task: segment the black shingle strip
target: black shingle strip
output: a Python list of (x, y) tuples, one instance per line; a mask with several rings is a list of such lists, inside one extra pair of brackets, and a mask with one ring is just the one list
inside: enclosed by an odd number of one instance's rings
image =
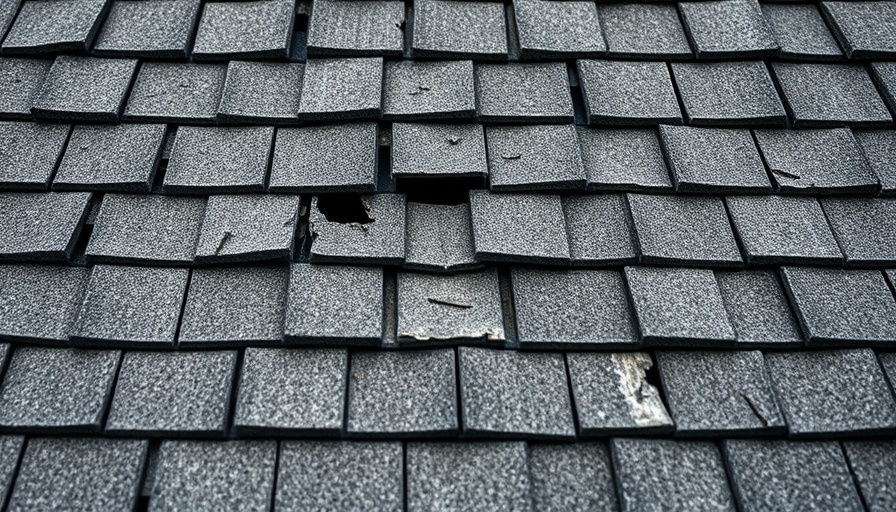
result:
[(753, 0), (716, 0), (704, 2), (681, 2), (678, 7), (681, 14), (685, 29), (698, 58), (742, 58), (775, 56), (780, 48), (769, 26), (760, 9), (759, 1)]
[(366, 57), (364, 58), (330, 58), (310, 59), (306, 62), (301, 93), (299, 112), (300, 118), (308, 120), (338, 120), (375, 119), (380, 117), (383, 85), (383, 59), (379, 57)]
[(825, 198), (820, 201), (835, 236), (844, 254), (847, 266), (880, 265), (896, 265), (896, 201), (878, 198)]
[(654, 125), (658, 123), (682, 123), (682, 117), (668, 68), (665, 63), (642, 61), (580, 60), (576, 63), (581, 82), (590, 125)]
[(304, 65), (299, 63), (284, 63), (241, 61), (231, 61), (228, 66), (220, 103), (217, 107), (217, 117), (219, 121), (230, 123), (252, 123), (297, 124), (304, 70)]
[(89, 268), (78, 267), (20, 265), (2, 265), (0, 269), (0, 288), (3, 292), (0, 296), (0, 338), (6, 340), (65, 345), (75, 323), (89, 276)]
[(31, 113), (35, 118), (58, 120), (107, 121), (117, 122), (124, 105), (126, 95), (136, 71), (138, 61), (134, 59), (101, 59), (89, 57), (78, 57), (62, 55), (56, 58), (31, 109)]
[[(481, 124), (456, 124), (410, 123), (397, 122), (392, 125), (391, 173), (394, 178), (477, 178), (484, 179), (489, 173), (489, 165), (486, 160), (486, 135)], [(492, 132), (489, 128), (489, 138)]]
[(856, 2), (834, 1), (826, 1), (820, 3), (820, 8), (830, 23), (831, 28), (849, 57), (853, 59), (878, 58), (896, 58), (896, 4), (888, 1), (864, 1)]
[(474, 65), (472, 61), (423, 61), (402, 60), (385, 62), (382, 114), (384, 119), (395, 120), (416, 121), (432, 119), (464, 119), (473, 118), (476, 113), (476, 98), (474, 80)]
[(53, 62), (49, 59), (0, 58), (0, 83), (3, 87), (0, 91), (0, 116), (7, 119), (32, 119), (31, 108), (37, 98)]
[(28, 0), (23, 2), (14, 22), (6, 35), (1, 48), (4, 54), (14, 54), (68, 52), (83, 53), (89, 49), (112, 1), (108, 0)]
[(813, 60), (838, 60), (843, 58), (842, 52), (836, 40), (830, 31), (817, 7), (813, 4), (785, 3), (761, 3), (762, 13), (781, 48), (780, 57), (802, 61)]
[(586, 186), (586, 173), (581, 154), (576, 128), (570, 125), (541, 125), (488, 127), (485, 132), (488, 151), (488, 165), (490, 190), (497, 192), (545, 192), (555, 190), (579, 190)]
[(39, 190), (46, 190), (56, 168), (71, 131), (70, 125), (18, 122), (0, 122), (0, 184), (4, 189)]
[(766, 270), (752, 270), (750, 271), (716, 271), (715, 275), (729, 319), (735, 329), (739, 347), (762, 348), (766, 347), (771, 348), (798, 347), (804, 344), (798, 325), (779, 281), (774, 272)]
[(601, 33), (597, 8), (594, 3), (581, 1), (575, 2), (528, 0), (518, 0), (513, 3), (513, 13), (519, 41), (521, 57), (525, 59), (551, 59), (592, 57), (606, 53), (606, 44)]
[(889, 489), (894, 477), (894, 468), (896, 468), (896, 442), (890, 441), (845, 441), (843, 445), (848, 463), (868, 511), (882, 512), (896, 507), (896, 496)]
[(474, 58), (478, 60), (505, 60), (508, 52), (507, 34), (504, 6), (491, 2), (458, 1), (450, 0), (421, 0), (415, 2), (411, 46), (412, 53), (415, 58)]
[(123, 119), (129, 121), (152, 122), (171, 122), (197, 124), (211, 124), (215, 122), (227, 70), (227, 66), (220, 64), (202, 64), (155, 62), (147, 62), (141, 66), (123, 114)]
[(618, 499), (615, 491), (609, 453), (604, 443), (581, 443), (579, 444), (532, 444), (528, 446), (528, 458), (533, 508), (540, 511), (555, 512), (566, 510), (618, 510)]
[[(312, 238), (311, 257), (312, 262), (361, 264), (394, 265), (403, 263), (405, 258), (406, 206), (405, 196), (401, 194), (374, 194), (376, 195), (349, 196), (346, 203), (339, 203), (338, 199), (315, 196), (312, 199), (309, 221), (309, 230)], [(340, 213), (345, 213), (346, 209), (360, 209), (359, 217), (348, 219), (339, 218)]]
[(598, 7), (601, 25), (610, 56), (656, 60), (665, 59), (687, 59), (693, 56), (675, 4), (627, 3), (600, 3)]
[(869, 349), (778, 353), (767, 353), (765, 357), (778, 400), (786, 419), (791, 437), (817, 437), (848, 436), (852, 438), (869, 435), (890, 434), (896, 429), (896, 404), (873, 351)]
[(404, 48), (405, 7), (403, 2), (387, 0), (360, 2), (345, 2), (337, 0), (320, 0), (315, 3), (309, 22), (307, 48), (310, 56), (355, 56), (368, 55), (401, 56)]
[(409, 269), (450, 273), (474, 269), (482, 266), (475, 258), (470, 210), (468, 204), (450, 205), (442, 205), (407, 202), (406, 248), (406, 256), (404, 268)]
[(294, 28), (294, 19), (296, 11), (295, 0), (277, 0), (263, 1), (256, 0), (240, 2), (205, 2), (198, 26), (191, 56), (196, 60), (228, 60), (238, 58), (267, 59), (284, 59), (288, 57)]
[(573, 109), (568, 74), (565, 64), (558, 62), (527, 64), (478, 64), (475, 69), (477, 89), (477, 116), (484, 122), (520, 122), (567, 123), (573, 121)]
[(149, 2), (130, 0), (116, 0), (111, 2), (110, 10), (96, 39), (92, 52), (96, 56), (165, 58), (182, 59), (187, 57), (195, 26), (202, 4), (201, 0), (166, 0)]
[(893, 195), (896, 191), (896, 130), (854, 130), (853, 134), (863, 153), (867, 162), (879, 179), (881, 186), (881, 195)]
[(598, 190), (633, 191), (671, 191), (672, 185), (656, 131), (648, 129), (622, 129), (616, 130), (584, 128), (579, 126), (578, 134), (588, 181), (588, 188)]
[(624, 197), (620, 194), (594, 194), (562, 197), (562, 201), (569, 243), (570, 254), (573, 265), (588, 266), (602, 266), (635, 263), (637, 259), (637, 250), (632, 227)]
[(6, 193), (0, 194), (0, 232), (5, 233), (0, 239), (0, 261), (45, 261), (66, 262), (71, 255), (86, 218), (92, 196), (88, 193)]

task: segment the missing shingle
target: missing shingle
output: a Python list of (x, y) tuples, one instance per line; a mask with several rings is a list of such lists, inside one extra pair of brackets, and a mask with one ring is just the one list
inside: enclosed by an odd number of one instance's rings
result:
[(466, 203), (469, 199), (469, 194), (471, 190), (481, 189), (485, 187), (485, 180), (480, 177), (453, 177), (449, 179), (427, 178), (399, 178), (397, 182), (396, 191), (406, 195), (407, 201), (426, 204), (457, 205)]
[(370, 212), (370, 206), (363, 196), (352, 194), (334, 194), (332, 195), (322, 195), (318, 197), (317, 202), (318, 211), (323, 214), (327, 221), (336, 223), (365, 225), (376, 221), (369, 216)]

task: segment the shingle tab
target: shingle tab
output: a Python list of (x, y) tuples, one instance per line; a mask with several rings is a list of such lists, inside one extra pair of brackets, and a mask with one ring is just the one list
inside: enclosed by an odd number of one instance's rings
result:
[(88, 193), (51, 193), (0, 193), (0, 233), (5, 233), (0, 239), (0, 261), (66, 261), (71, 255), (86, 218), (92, 195)]
[(368, 220), (367, 222), (333, 220), (327, 219), (328, 215), (338, 214), (339, 205), (326, 203), (335, 199), (313, 196), (309, 221), (309, 229), (312, 237), (311, 258), (313, 262), (378, 264), (391, 265), (403, 263), (405, 255), (406, 199), (403, 194), (377, 194), (351, 198), (352, 204), (358, 202)]
[(505, 328), (502, 316), (502, 309), (498, 273), (493, 267), (484, 271), (447, 276), (404, 272), (398, 275), (397, 295), (398, 305), (397, 335), (401, 343), (428, 345), (447, 342), (474, 341), (500, 343), (505, 340)]
[(166, 131), (165, 125), (137, 124), (120, 124), (116, 125), (78, 125), (73, 130), (66, 150), (53, 181), (53, 190), (82, 190), (148, 193), (158, 167)]
[(563, 354), (551, 353), (530, 353), (463, 347), (458, 349), (461, 403), (464, 434), (477, 436), (520, 437), (557, 439), (575, 437), (575, 428)]
[(896, 57), (896, 3), (885, 1), (864, 1), (856, 2), (834, 1), (825, 1), (820, 4), (822, 10), (831, 24), (831, 27), (850, 59), (864, 59), (869, 58), (886, 59)]
[(570, 196), (562, 199), (571, 256), (573, 265), (589, 266), (634, 263), (638, 258), (631, 223), (624, 197), (618, 194)]
[(778, 400), (786, 419), (791, 437), (822, 436), (847, 434), (851, 437), (892, 432), (896, 426), (896, 405), (874, 353), (869, 349), (850, 350), (772, 353), (765, 354), (766, 361)]
[(4, 85), (0, 93), (0, 112), (4, 118), (15, 119), (31, 119), (31, 106), (37, 98), (46, 77), (54, 61), (47, 59), (34, 59), (0, 58), (0, 84)]
[(309, 59), (305, 66), (299, 111), (300, 117), (310, 120), (331, 120), (374, 119), (379, 117), (381, 106), (383, 75), (383, 58), (353, 58)]
[(402, 510), (403, 470), (402, 445), (398, 442), (335, 442), (285, 441), (281, 444), (274, 506), (276, 510), (291, 511), (320, 510), (374, 510), (386, 512), (398, 512)]
[(6, 430), (23, 430), (29, 433), (44, 432), (96, 432), (100, 431), (121, 356), (120, 351), (86, 351), (58, 348), (35, 348), (21, 347), (14, 351), (0, 391), (0, 427)]
[(843, 125), (875, 127), (886, 126), (892, 122), (892, 118), (865, 68), (859, 65), (793, 63), (775, 62), (771, 65), (780, 87), (791, 122), (796, 127), (827, 126)]
[(144, 440), (122, 440), (87, 438), (36, 438), (29, 440), (7, 510), (20, 512), (43, 509), (96, 510), (131, 510), (135, 508), (139, 493), (139, 487), (149, 443)]
[(600, 130), (578, 127), (578, 134), (588, 181), (589, 189), (631, 191), (668, 191), (672, 189), (672, 185), (656, 131), (644, 129)]
[(811, 4), (786, 3), (778, 4), (761, 3), (762, 13), (781, 48), (780, 56), (784, 58), (803, 60), (837, 60), (842, 58), (842, 51), (824, 21), (817, 7)]
[(577, 414), (578, 432), (580, 436), (602, 436), (620, 434), (658, 433), (672, 431), (673, 424), (658, 390), (647, 378), (646, 372), (654, 365), (648, 353), (612, 353), (582, 352), (566, 354), (571, 390)]
[(149, 507), (159, 510), (268, 510), (273, 498), (277, 452), (277, 443), (273, 441), (240, 441), (220, 442), (198, 441), (164, 441), (159, 448), (158, 461)]
[(401, 56), (404, 46), (405, 7), (402, 1), (387, 1), (347, 2), (336, 0), (321, 0), (315, 3), (309, 23), (307, 45), (309, 55), (316, 56), (384, 55)]
[(843, 443), (850, 468), (867, 509), (873, 512), (883, 512), (896, 507), (896, 496), (891, 491), (896, 465), (896, 442), (890, 441), (850, 441)]
[(192, 264), (206, 206), (205, 198), (172, 197), (153, 195), (130, 195), (108, 194), (103, 199), (86, 252), (88, 260), (92, 262), (115, 263), (159, 264)]
[(528, 446), (528, 459), (531, 483), (531, 495), (534, 509), (546, 512), (557, 512), (573, 510), (618, 510), (618, 503), (613, 480), (609, 454), (606, 445), (601, 443), (589, 443), (585, 444), (545, 444)]
[(649, 59), (663, 59), (692, 58), (691, 50), (675, 5), (671, 4), (630, 3), (608, 4), (601, 3), (599, 7), (600, 20), (610, 56)]
[(244, 356), (234, 417), (235, 431), (241, 435), (309, 435), (338, 434), (342, 429), (345, 397), (348, 356), (345, 350), (311, 349), (292, 350), (287, 349), (247, 348)]
[(715, 275), (729, 319), (735, 329), (739, 347), (759, 347), (780, 348), (794, 346), (801, 346), (803, 342), (797, 322), (777, 278), (773, 271), (716, 272)]
[(859, 130), (852, 132), (862, 151), (868, 164), (880, 180), (881, 188), (881, 194), (892, 195), (896, 192), (896, 130)]
[(76, 267), (20, 265), (2, 265), (0, 269), (0, 288), (3, 292), (0, 296), (0, 338), (7, 340), (18, 340), (34, 343), (67, 344), (69, 335), (76, 319), (89, 276), (89, 269)]
[(533, 510), (529, 495), (530, 491), (530, 477), (527, 465), (527, 454), (525, 442), (503, 442), (481, 443), (408, 443), (406, 459), (407, 489), (407, 510), (415, 511), (445, 512), (459, 510), (474, 512), (487, 512), (497, 510), (511, 510), (519, 512), (529, 512)]
[(4, 54), (27, 53), (84, 52), (88, 50), (104, 18), (110, 0), (28, 0), (22, 2), (16, 19), (10, 28), (2, 45), (2, 50)]
[[(476, 256), (479, 261), (502, 261), (529, 262), (543, 264), (563, 264), (568, 262), (570, 257), (562, 207), (561, 197), (554, 195), (514, 194), (492, 194), (482, 191), (470, 191), (470, 200)], [(533, 238), (534, 232), (540, 235)]]
[(419, 61), (404, 60), (385, 62), (382, 114), (384, 119), (415, 121), (427, 119), (463, 119), (475, 117), (476, 103), (474, 77), (474, 66), (472, 61)]
[(817, 199), (810, 197), (768, 195), (764, 196), (727, 196), (725, 200), (732, 222), (744, 251), (746, 262), (750, 265), (792, 263), (824, 264), (838, 266), (844, 261), (840, 250)]
[(612, 439), (610, 443), (621, 506), (624, 512), (650, 509), (658, 504), (671, 510), (708, 511), (735, 511), (735, 504), (728, 483), (723, 461), (716, 445), (709, 442), (637, 439)]
[(310, 343), (379, 345), (383, 328), (383, 270), (379, 268), (310, 265), (306, 264), (291, 265), (290, 274), (289, 293), (286, 310), (284, 340), (289, 343)]
[(125, 101), (125, 97), (137, 68), (137, 59), (102, 59), (61, 55), (55, 60), (31, 109), (32, 114), (38, 118), (62, 120), (105, 121), (117, 121)]
[(606, 46), (600, 30), (595, 29), (600, 26), (596, 5), (592, 2), (581, 1), (571, 2), (565, 1), (517, 0), (513, 3), (515, 23), (517, 30), (521, 56), (526, 59), (570, 58), (595, 56), (606, 52)]
[(665, 63), (642, 61), (578, 60), (577, 67), (582, 86), (589, 124), (628, 125), (652, 125), (663, 122), (679, 123), (683, 120), (668, 68)]
[(481, 266), (475, 259), (469, 204), (449, 205), (439, 205), (408, 202), (407, 209), (406, 257), (404, 268), (440, 272), (456, 272), (473, 269)]
[(154, 1), (116, 0), (111, 3), (110, 11), (97, 38), (93, 50), (94, 54), (100, 56), (121, 57), (186, 58), (196, 22), (202, 4), (200, 0), (172, 0)]
[(575, 126), (570, 125), (538, 125), (489, 127), (485, 130), (488, 150), (488, 166), (490, 190), (503, 192), (524, 191), (574, 190), (584, 188), (586, 184), (586, 175)]
[(117, 384), (107, 423), (106, 431), (113, 434), (136, 435), (225, 436), (233, 375), (237, 359), (237, 352), (130, 352), (125, 354), (119, 373)]
[[(573, 110), (567, 70), (565, 64), (558, 62), (550, 63), (520, 64), (480, 64), (476, 66), (477, 102), (477, 115), (483, 122), (543, 122), (558, 123), (573, 122)], [(425, 0), (429, 2), (444, 0)], [(462, 3), (452, 1), (447, 3)]]
[(508, 52), (507, 37), (504, 6), (493, 2), (458, 1), (452, 0), (419, 0), (414, 4), (413, 34), (411, 43), (412, 53), (415, 58), (466, 58), (504, 60)]
[(880, 189), (878, 179), (870, 167), (849, 129), (845, 128), (812, 130), (755, 130), (756, 140), (778, 191), (790, 193), (873, 193)]
[(295, 0), (277, 0), (261, 1), (255, 0), (239, 2), (210, 2), (204, 3), (203, 13), (197, 29), (192, 55), (195, 60), (228, 60), (238, 58), (252, 58), (256, 59), (271, 58), (286, 59), (288, 55), (293, 35), (295, 11)]
[(896, 302), (881, 272), (868, 270), (847, 270), (828, 268), (794, 267), (783, 267), (781, 271), (783, 280), (803, 329), (809, 343), (818, 344), (891, 344), (896, 337)]
[(698, 58), (737, 58), (773, 56), (778, 53), (779, 46), (760, 9), (759, 2), (755, 0), (717, 0), (702, 2), (680, 2), (679, 8), (686, 31)]
[(820, 200), (827, 219), (845, 257), (846, 264), (858, 266), (896, 263), (896, 202), (890, 199), (870, 198), (832, 198)]
[(642, 263), (684, 264), (689, 265), (741, 266), (741, 256), (729, 223), (722, 198), (707, 196), (659, 196), (636, 194), (626, 194), (634, 224)]
[(485, 178), (489, 171), (489, 167), (486, 161), (486, 140), (482, 125), (474, 124), (396, 123), (392, 124), (392, 176), (402, 178)]
[(219, 120), (226, 122), (240, 122), (284, 124), (297, 123), (304, 70), (304, 65), (297, 63), (279, 63), (240, 61), (231, 61), (228, 65), (223, 89), (217, 111)]
[(820, 442), (767, 441), (759, 440), (726, 440), (722, 446), (727, 460), (732, 483), (741, 508), (745, 510), (764, 509), (785, 510), (805, 509), (855, 511), (865, 510), (857, 492), (839, 444), (831, 441)]
[(71, 128), (67, 125), (42, 124), (23, 122), (0, 122), (0, 175), (0, 185), (5, 189), (30, 189), (39, 190), (47, 188), (68, 139)]
[[(9, 436), (0, 436), (0, 500), (6, 502), (11, 493), (14, 481), (14, 477), (17, 476), (20, 455), (24, 447), (25, 441), (24, 436)], [(2, 30), (2, 19), (0, 19), (0, 30)]]
[(171, 122), (197, 124), (214, 124), (225, 80), (228, 66), (215, 64), (201, 64), (154, 62), (147, 62), (142, 65), (129, 97), (123, 116), (124, 120), (150, 122)]
[(681, 192), (770, 192), (771, 186), (762, 159), (757, 149), (749, 130), (739, 129), (704, 128), (685, 126), (668, 126), (664, 125), (659, 127), (659, 133), (677, 190)]
[(458, 421), (455, 355), (452, 349), (438, 350), (378, 352), (357, 352), (352, 355), (349, 383), (347, 429), (348, 433), (361, 436), (437, 436), (456, 432), (459, 428)]
[(711, 271), (704, 269), (625, 267), (625, 274), (640, 328), (642, 340), (646, 343), (661, 345), (704, 346), (715, 348), (734, 342), (736, 338), (734, 329), (730, 324), (715, 277)]

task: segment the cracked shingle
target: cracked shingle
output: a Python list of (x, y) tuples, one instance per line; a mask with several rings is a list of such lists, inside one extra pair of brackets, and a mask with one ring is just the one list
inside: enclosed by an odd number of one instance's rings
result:
[(483, 122), (534, 122), (557, 123), (573, 122), (573, 109), (568, 75), (565, 64), (558, 62), (549, 63), (519, 64), (480, 64), (475, 67), (477, 90), (477, 114)]
[(214, 124), (228, 66), (215, 64), (201, 64), (154, 62), (147, 62), (142, 65), (129, 97), (123, 116), (124, 120), (147, 122), (166, 122)]
[(572, 264), (585, 266), (633, 263), (638, 259), (631, 223), (624, 197), (620, 194), (590, 195), (569, 196), (562, 199)]
[(586, 173), (582, 159), (576, 128), (571, 125), (540, 125), (488, 127), (485, 132), (488, 151), (488, 169), (490, 190), (504, 192), (521, 191), (532, 192), (556, 190), (574, 190), (584, 188), (586, 184)]
[[(15, 20), (10, 28), (2, 45), (2, 50), (5, 54), (84, 52), (89, 49), (111, 3), (109, 0), (29, 0), (22, 2)], [(7, 2), (18, 5), (20, 2)]]
[(498, 60), (504, 60), (508, 52), (506, 31), (505, 10), (503, 5), (491, 2), (458, 1), (450, 0), (419, 0), (414, 4), (413, 35), (410, 43), (414, 58), (468, 58)]
[(65, 345), (76, 320), (89, 276), (89, 268), (78, 267), (20, 265), (2, 265), (0, 269), (0, 288), (3, 292), (0, 296), (0, 338), (7, 340)]
[(240, 122), (286, 124), (297, 123), (304, 70), (304, 65), (297, 63), (280, 63), (237, 61), (231, 61), (228, 65), (217, 116), (223, 122)]
[(52, 261), (63, 262), (69, 259), (83, 227), (92, 197), (90, 193), (4, 193), (0, 194), (0, 233), (4, 234), (0, 239), (0, 261)]
[(197, 30), (192, 55), (195, 60), (228, 60), (238, 58), (264, 59), (268, 58), (287, 59), (293, 34), (295, 11), (295, 0), (261, 0), (237, 2), (206, 2)]
[(353, 56), (364, 55), (401, 56), (404, 48), (405, 7), (402, 1), (382, 1), (348, 2), (337, 0), (320, 0), (315, 3), (309, 22), (307, 45), (308, 53), (313, 56)]
[(672, 184), (656, 131), (648, 129), (631, 129), (605, 130), (577, 127), (583, 160), (587, 175), (589, 189), (627, 191), (671, 191)]
[(309, 120), (333, 120), (374, 119), (379, 117), (381, 106), (383, 75), (383, 58), (350, 58), (310, 59), (306, 62), (301, 93), (299, 112), (301, 118)]
[(777, 54), (779, 46), (761, 11), (758, 0), (716, 0), (703, 2), (680, 2), (679, 8), (686, 31), (698, 58), (740, 58), (773, 56)]
[(642, 61), (580, 60), (576, 63), (582, 86), (589, 124), (628, 125), (653, 125), (659, 123), (680, 123), (682, 118), (669, 70), (665, 63)]
[(474, 79), (474, 65), (472, 61), (419, 61), (404, 60), (385, 63), (382, 114), (384, 119), (413, 121), (435, 119), (465, 119), (474, 117), (476, 112), (476, 101)]
[(68, 139), (71, 129), (70, 125), (47, 124), (23, 122), (0, 122), (0, 186), (6, 189), (23, 189), (42, 190), (47, 188)]
[(142, 57), (183, 59), (187, 57), (190, 42), (198, 15), (202, 6), (201, 0), (174, 0), (150, 1), (116, 0), (111, 2), (110, 10), (101, 30), (97, 36), (93, 51), (94, 55), (114, 57)]
[(138, 63), (137, 59), (102, 59), (61, 55), (56, 58), (31, 109), (32, 114), (37, 118), (60, 120), (108, 121), (117, 122)]
[(322, 196), (313, 196), (308, 227), (312, 236), (311, 257), (312, 262), (375, 264), (392, 265), (404, 263), (405, 254), (406, 202), (403, 194), (376, 194), (361, 196), (357, 199), (367, 218), (367, 222), (331, 220), (326, 217), (339, 206), (331, 205), (326, 213), (320, 208), (328, 200)]

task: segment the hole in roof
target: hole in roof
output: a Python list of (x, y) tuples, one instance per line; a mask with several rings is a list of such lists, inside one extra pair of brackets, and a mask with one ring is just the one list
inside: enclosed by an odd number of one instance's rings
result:
[(405, 194), (409, 202), (446, 205), (456, 205), (468, 202), (470, 190), (483, 189), (485, 185), (484, 179), (478, 177), (458, 178), (454, 177), (446, 180), (429, 178), (402, 178), (397, 180), (397, 192)]
[(317, 207), (320, 213), (324, 215), (328, 222), (367, 224), (376, 220), (369, 216), (370, 208), (366, 201), (360, 195), (354, 194), (335, 194), (318, 196)]

